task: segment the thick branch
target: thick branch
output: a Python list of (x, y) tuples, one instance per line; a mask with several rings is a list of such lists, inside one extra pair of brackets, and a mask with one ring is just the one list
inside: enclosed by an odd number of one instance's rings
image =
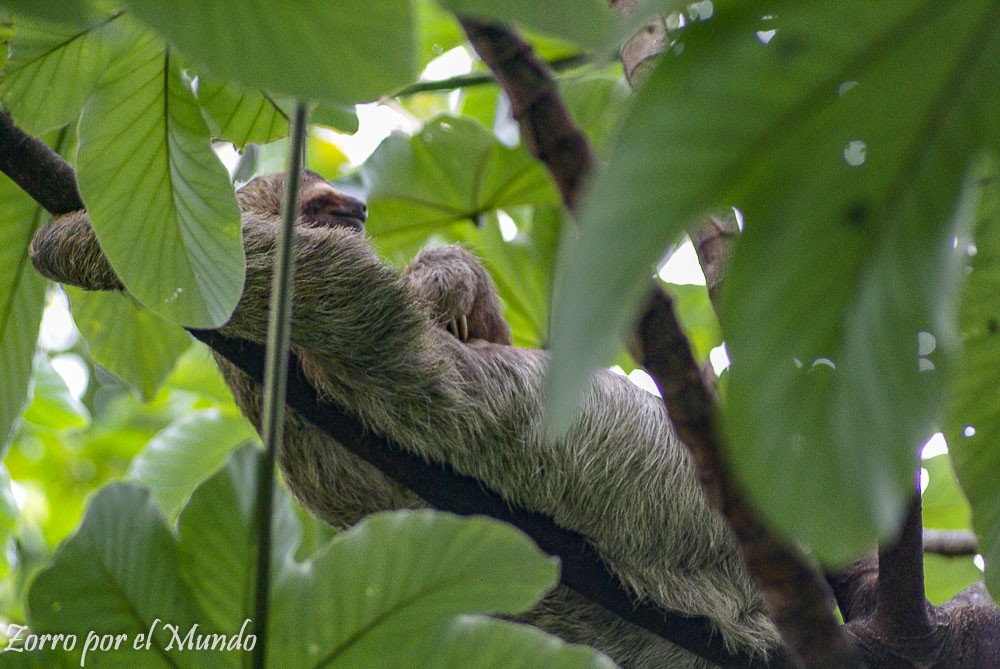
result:
[[(713, 399), (706, 389), (687, 340), (675, 316), (668, 295), (656, 290), (652, 302), (641, 320), (639, 360), (659, 384), (669, 414), (681, 438), (693, 452), (699, 477), (708, 497), (720, 507), (738, 537), (751, 573), (761, 587), (783, 637), (811, 667), (849, 667), (858, 664), (851, 646), (828, 609), (826, 583), (787, 546), (775, 538), (758, 521), (731, 484), (721, 460), (721, 449), (715, 428)], [(549, 169), (560, 186), (566, 206), (573, 211), (579, 202), (582, 171), (591, 169), (594, 157), (584, 136), (575, 126), (560, 100), (550, 77), (533, 56), (529, 46), (503, 26), (464, 19), (462, 23), (476, 51), (498, 78), (510, 98), (528, 147)], [(559, 143), (561, 149), (556, 158), (540, 144), (552, 137), (573, 139)], [(725, 245), (715, 245), (712, 252), (722, 253)]]
[[(662, 17), (658, 17), (626, 41), (620, 49), (620, 58), (628, 80), (633, 87), (637, 86), (652, 69), (669, 43), (669, 35)], [(628, 17), (636, 11), (644, 8), (645, 0), (611, 0), (610, 4), (616, 13), (623, 18)]]
[(758, 519), (737, 488), (723, 458), (712, 396), (702, 384), (699, 369), (675, 314), (669, 295), (658, 289), (652, 296), (638, 327), (640, 350), (635, 351), (642, 365), (656, 381), (680, 438), (692, 451), (702, 483), (712, 501), (727, 519), (738, 540), (749, 570), (763, 593), (773, 620), (787, 643), (807, 667), (847, 668), (860, 665), (853, 648), (829, 611), (826, 586), (793, 548), (777, 538)]
[(44, 209), (53, 214), (67, 213), (83, 208), (83, 203), (76, 186), (75, 175), (71, 166), (46, 144), (28, 135), (15, 125), (11, 117), (5, 112), (0, 111), (0, 170), (40, 204)]
[(574, 212), (578, 204), (583, 180), (593, 167), (594, 157), (586, 137), (576, 126), (558, 94), (555, 81), (545, 66), (535, 55), (530, 46), (512, 31), (500, 25), (463, 17), (461, 23), (474, 49), (494, 74), (504, 90), (512, 106), (514, 118), (519, 122), (522, 138), (530, 151), (547, 166), (557, 185), (568, 208)]
[(734, 215), (724, 216), (711, 216), (691, 237), (701, 267), (706, 279), (706, 283), (710, 298), (717, 313), (721, 313), (721, 289), (735, 241), (739, 234), (739, 228)]
[(912, 502), (900, 535), (894, 543), (879, 550), (879, 568), (875, 591), (875, 601), (872, 624), (879, 635), (898, 637), (902, 636), (918, 638), (929, 635), (931, 628), (928, 613), (929, 604), (925, 598), (923, 565), (921, 507), (919, 497)]

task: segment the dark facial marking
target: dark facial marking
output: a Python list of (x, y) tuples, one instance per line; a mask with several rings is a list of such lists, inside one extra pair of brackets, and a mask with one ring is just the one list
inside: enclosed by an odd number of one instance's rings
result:
[(307, 186), (302, 194), (301, 215), (304, 224), (309, 227), (342, 227), (359, 231), (363, 229), (367, 214), (367, 209), (364, 203), (354, 198), (341, 193), (331, 186), (325, 182)]

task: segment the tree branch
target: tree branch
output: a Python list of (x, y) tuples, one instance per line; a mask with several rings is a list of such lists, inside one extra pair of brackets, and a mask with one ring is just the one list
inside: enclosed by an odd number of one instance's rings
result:
[(639, 350), (634, 352), (642, 365), (655, 380), (680, 438), (690, 448), (697, 466), (699, 477), (710, 499), (725, 517), (736, 536), (750, 572), (761, 589), (772, 618), (786, 643), (807, 667), (838, 669), (861, 666), (853, 647), (829, 611), (828, 590), (815, 571), (804, 562), (793, 548), (779, 539), (761, 522), (740, 493), (724, 461), (712, 396), (702, 383), (699, 369), (675, 314), (670, 297), (660, 289), (652, 295), (638, 326)]
[[(826, 585), (792, 550), (768, 533), (726, 480), (713, 419), (713, 402), (705, 387), (687, 341), (665, 293), (657, 291), (639, 326), (642, 349), (637, 357), (659, 384), (671, 419), (693, 453), (699, 477), (710, 499), (719, 504), (737, 535), (752, 575), (763, 588), (765, 598), (786, 641), (813, 667), (849, 667), (857, 664), (851, 645), (828, 610)], [(585, 137), (575, 126), (556, 91), (553, 80), (534, 56), (529, 45), (503, 26), (462, 17), (461, 22), (475, 50), (500, 81), (509, 97), (528, 149), (546, 165), (559, 186), (566, 205), (573, 212), (577, 207), (583, 180), (594, 164), (593, 154)]]
[(560, 97), (554, 80), (545, 66), (535, 55), (531, 47), (512, 31), (503, 26), (467, 17), (460, 17), (460, 21), (474, 49), (494, 74), (510, 100), (514, 117), (519, 123), (522, 138), (530, 152), (546, 165), (554, 179), (569, 210), (574, 212), (578, 205), (583, 181), (591, 171), (594, 163), (594, 156), (586, 137), (575, 125)]
[(15, 125), (12, 118), (6, 112), (0, 111), (0, 170), (45, 209), (51, 213), (68, 213), (84, 207), (76, 185), (75, 174), (72, 168), (62, 157), (43, 142), (28, 135)]
[(930, 630), (930, 620), (928, 616), (928, 603), (925, 597), (924, 584), (922, 540), (922, 517), (920, 500), (918, 496), (911, 504), (900, 534), (896, 541), (880, 549), (878, 557), (878, 576), (875, 587), (875, 602), (871, 624), (880, 635), (917, 638), (929, 636)]
[(724, 216), (711, 216), (692, 236), (692, 242), (704, 274), (709, 295), (716, 312), (721, 314), (721, 289), (733, 248), (740, 232), (734, 215)]
[(968, 531), (956, 530), (923, 529), (923, 551), (949, 557), (972, 556), (978, 554), (980, 550), (978, 539), (974, 533)]

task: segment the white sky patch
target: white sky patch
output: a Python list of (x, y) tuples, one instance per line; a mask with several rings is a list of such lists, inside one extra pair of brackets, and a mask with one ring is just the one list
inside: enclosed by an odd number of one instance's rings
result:
[(46, 351), (60, 351), (65, 350), (73, 346), (79, 338), (79, 333), (72, 319), (69, 309), (68, 299), (62, 290), (57, 289), (50, 292), (48, 302), (44, 310), (40, 334), (40, 344)]
[(688, 284), (705, 285), (706, 281), (697, 258), (696, 252), (690, 240), (686, 240), (676, 250), (665, 263), (660, 266), (658, 273), (659, 277), (665, 281), (678, 284)]
[(651, 377), (644, 371), (638, 368), (633, 370), (629, 374), (625, 374), (624, 369), (616, 364), (608, 369), (610, 371), (629, 380), (632, 384), (658, 397), (661, 396), (655, 383)]
[(215, 142), (213, 145), (213, 150), (225, 166), (231, 176), (233, 174), (242, 156), (236, 149), (232, 143), (226, 142)]
[(456, 46), (430, 61), (418, 78), (422, 81), (434, 81), (441, 80), (470, 73), (472, 69), (473, 61), (467, 49), (463, 46)]
[(730, 360), (724, 343), (712, 349), (709, 353), (709, 360), (717, 376), (729, 367), (730, 363)]
[(51, 362), (52, 366), (65, 383), (71, 395), (77, 400), (81, 399), (87, 388), (89, 381), (89, 373), (87, 365), (79, 355), (73, 354), (64, 354), (53, 358)]
[(943, 434), (939, 432), (931, 436), (921, 449), (921, 460), (927, 460), (940, 455), (948, 453), (948, 446)]
[(506, 242), (510, 242), (514, 240), (519, 232), (516, 224), (512, 217), (503, 210), (496, 210), (499, 228), (502, 239)]
[(317, 135), (334, 144), (343, 151), (353, 165), (358, 165), (364, 162), (384, 139), (395, 131), (410, 135), (419, 130), (419, 122), (391, 106), (379, 103), (370, 103), (356, 106), (359, 122), (359, 131), (351, 136), (320, 127), (316, 127), (312, 129)]
[[(311, 130), (318, 135), (334, 144), (343, 151), (353, 165), (359, 165), (365, 161), (385, 138), (396, 131), (411, 135), (420, 129), (421, 122), (405, 113), (400, 107), (389, 104), (376, 102), (355, 106), (359, 121), (359, 130), (353, 135), (341, 134), (325, 128), (316, 127)], [(468, 51), (460, 46), (447, 51), (430, 62), (418, 78), (422, 81), (434, 81), (471, 73), (473, 61)], [(460, 91), (455, 91), (455, 95), (460, 95)], [(455, 101), (451, 101), (453, 107)]]
[(981, 572), (985, 572), (985, 562), (983, 556), (980, 554), (976, 554), (973, 559), (973, 563)]
[(919, 472), (919, 491), (922, 496), (927, 488), (929, 484), (930, 480), (929, 471), (925, 468), (921, 468)]

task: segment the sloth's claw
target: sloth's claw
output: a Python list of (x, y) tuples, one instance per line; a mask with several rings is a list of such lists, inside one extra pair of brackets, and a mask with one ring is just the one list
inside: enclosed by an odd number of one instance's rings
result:
[(451, 318), (447, 323), (447, 330), (456, 338), (463, 342), (467, 342), (469, 337), (468, 330), (468, 323), (466, 315), (461, 315)]

